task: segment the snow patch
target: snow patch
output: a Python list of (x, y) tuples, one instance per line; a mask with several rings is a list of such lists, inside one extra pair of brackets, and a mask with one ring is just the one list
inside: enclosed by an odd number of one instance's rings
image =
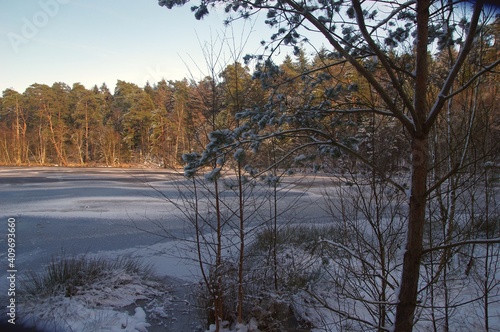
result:
[[(24, 303), (19, 308), (21, 320), (21, 324), (39, 329), (51, 331), (99, 331), (146, 332), (151, 325), (147, 321), (147, 315), (142, 307), (136, 306), (132, 315), (125, 311), (125, 306), (134, 305), (139, 300), (150, 300), (156, 297), (168, 296), (163, 285), (157, 282), (144, 280), (138, 276), (131, 275), (117, 271), (104, 280), (99, 280), (89, 285), (77, 287), (73, 296), (69, 297), (65, 295), (65, 290), (61, 288), (58, 293), (48, 297), (27, 297)], [(159, 312), (160, 308), (154, 311)]]

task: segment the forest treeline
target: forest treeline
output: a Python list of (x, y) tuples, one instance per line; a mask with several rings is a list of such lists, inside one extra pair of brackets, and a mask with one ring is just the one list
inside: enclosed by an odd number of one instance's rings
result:
[[(128, 164), (142, 164), (166, 167), (180, 166), (184, 153), (202, 150), (210, 140), (209, 133), (220, 128), (234, 128), (239, 125), (237, 113), (264, 108), (273, 100), (288, 108), (288, 115), (298, 106), (308, 109), (306, 115), (327, 107), (352, 111), (333, 111), (331, 116), (317, 116), (322, 120), (313, 124), (328, 129), (334, 137), (344, 144), (352, 144), (357, 150), (371, 131), (376, 132), (379, 140), (384, 146), (379, 155), (380, 161), (397, 158), (398, 150), (407, 148), (407, 142), (398, 124), (386, 120), (378, 124), (375, 113), (366, 116), (361, 107), (377, 108), (377, 101), (368, 85), (347, 62), (339, 67), (342, 58), (323, 49), (314, 58), (308, 58), (303, 49), (292, 56), (287, 56), (280, 65), (265, 66), (252, 73), (248, 67), (238, 62), (227, 65), (216, 77), (207, 77), (202, 80), (162, 80), (153, 84), (147, 82), (144, 87), (118, 79), (113, 93), (106, 84), (88, 89), (80, 83), (68, 84), (56, 81), (52, 86), (34, 83), (23, 92), (6, 89), (0, 99), (0, 165), (101, 165), (116, 166)], [(449, 122), (454, 115), (459, 119), (461, 114), (477, 102), (481, 104), (483, 123), (488, 129), (480, 133), (488, 133), (489, 140), (495, 140), (490, 136), (498, 132), (498, 82), (486, 75), (481, 80), (460, 93), (462, 97), (452, 106), (457, 112), (449, 112)], [(447, 61), (454, 55), (441, 52), (432, 56), (432, 74), (436, 84), (441, 84), (440, 68), (447, 68)], [(498, 57), (498, 43), (491, 42), (499, 34), (493, 30), (491, 38), (485, 38), (480, 59)], [(412, 54), (393, 54), (393, 63), (404, 68)], [(378, 65), (375, 59), (365, 58), (363, 65), (377, 74)], [(470, 78), (463, 76), (456, 85), (460, 86)], [(295, 118), (288, 125), (291, 129), (299, 119)], [(286, 141), (281, 140), (281, 148), (286, 150)], [(471, 61), (471, 69), (480, 65)], [(380, 81), (386, 80), (381, 70)], [(314, 121), (314, 116), (302, 120)], [(330, 151), (331, 156), (339, 151)], [(265, 159), (265, 153), (259, 157)]]
[(220, 126), (228, 124), (231, 104), (230, 95), (231, 73), (237, 71), (241, 77), (239, 81), (248, 92), (245, 106), (263, 102), (266, 97), (258, 81), (252, 79), (248, 68), (238, 63), (228, 66), (220, 75), (216, 87), (213, 79), (209, 78), (196, 82), (185, 79), (179, 81), (163, 80), (152, 85), (148, 82), (143, 88), (135, 84), (118, 80), (114, 92), (105, 84), (88, 89), (80, 83), (75, 83), (71, 86), (58, 81), (51, 86), (34, 83), (21, 93), (12, 89), (5, 89), (0, 100), (0, 165), (92, 165), (101, 164), (116, 166), (131, 163), (150, 163), (166, 166), (175, 166), (181, 162), (181, 155), (205, 144), (212, 127), (212, 119), (207, 110), (215, 89), (220, 106), (217, 110), (217, 120)]

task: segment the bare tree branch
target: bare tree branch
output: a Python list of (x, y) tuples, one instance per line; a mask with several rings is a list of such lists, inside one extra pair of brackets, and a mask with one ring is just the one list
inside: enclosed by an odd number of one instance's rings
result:
[(486, 66), (475, 74), (463, 85), (452, 93), (444, 97), (445, 99), (449, 99), (460, 93), (466, 89), (472, 84), (480, 77), (485, 74), (492, 71), (496, 66), (500, 65), (500, 59), (498, 59), (491, 64), (487, 66)]
[(495, 244), (500, 243), (500, 237), (496, 238), (486, 239), (475, 239), (463, 241), (462, 242), (452, 243), (451, 244), (434, 247), (422, 250), (422, 255), (435, 251), (451, 249), (452, 248), (466, 245), (475, 244)]

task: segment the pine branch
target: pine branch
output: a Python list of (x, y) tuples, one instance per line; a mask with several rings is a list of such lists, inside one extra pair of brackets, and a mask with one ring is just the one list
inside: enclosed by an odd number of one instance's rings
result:
[(408, 130), (413, 131), (414, 125), (410, 119), (400, 111), (398, 106), (395, 103), (392, 98), (373, 75), (337, 41), (331, 33), (329, 29), (310, 12), (302, 7), (293, 0), (285, 0), (282, 2), (286, 3), (296, 10), (307, 19), (310, 23), (314, 25), (318, 30), (339, 53), (351, 63), (354, 67), (374, 88), (397, 118), (399, 119)]

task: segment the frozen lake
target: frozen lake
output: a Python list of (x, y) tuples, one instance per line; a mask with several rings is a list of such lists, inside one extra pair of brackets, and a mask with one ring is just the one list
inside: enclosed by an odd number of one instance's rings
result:
[[(0, 218), (2, 227), (0, 241), (0, 257), (2, 269), (0, 273), (0, 303), (7, 303), (8, 275), (8, 256), (7, 238), (9, 221), (15, 219), (16, 252), (15, 263), (17, 278), (23, 278), (30, 271), (39, 271), (55, 257), (85, 254), (115, 258), (123, 255), (132, 256), (143, 262), (152, 264), (158, 275), (166, 279), (182, 297), (188, 296), (189, 285), (200, 280), (199, 271), (192, 242), (183, 240), (193, 237), (195, 233), (192, 224), (172, 202), (181, 201), (180, 196), (190, 190), (185, 179), (173, 171), (154, 169), (77, 168), (47, 167), (0, 167)], [(294, 189), (283, 184), (286, 188), (280, 195), (280, 203), (285, 207), (290, 204), (301, 215), (282, 214), (279, 223), (321, 223), (324, 218), (322, 211), (315, 203), (321, 200), (321, 186), (309, 188), (306, 195), (304, 184)], [(184, 319), (186, 307), (180, 307), (173, 303), (172, 315), (179, 318), (171, 322), (171, 331), (182, 330), (193, 323), (193, 319)], [(258, 227), (258, 223), (249, 220), (246, 227)], [(226, 197), (234, 196), (233, 190), (226, 190)], [(263, 188), (258, 186), (253, 190), (257, 192)]]
[[(194, 233), (180, 211), (167, 202), (163, 196), (173, 199), (179, 198), (179, 187), (173, 183), (183, 180), (181, 176), (171, 171), (154, 169), (75, 168), (47, 167), (2, 167), (0, 171), (0, 218), (4, 227), (3, 234), (7, 233), (7, 219), (16, 218), (16, 262), (19, 273), (29, 270), (38, 270), (55, 256), (91, 253), (140, 255), (157, 266), (161, 274), (187, 279), (195, 272), (174, 257), (176, 241), (166, 235), (165, 231), (179, 239), (192, 237)], [(313, 190), (301, 199), (306, 201), (306, 206), (314, 212), (304, 214), (317, 222), (321, 217), (317, 209), (308, 202), (316, 200)], [(0, 257), (2, 262), (6, 261), (7, 249), (4, 236), (2, 235)], [(299, 190), (286, 192), (290, 199), (298, 195)]]
[[(165, 220), (161, 223), (178, 236), (183, 236), (184, 225), (181, 219), (176, 218), (175, 211), (167, 211), (167, 205), (157, 190), (161, 190), (164, 195), (177, 195), (176, 189), (168, 187), (168, 180), (176, 176), (163, 171), (98, 168), (0, 168), (0, 219), (5, 221), (3, 233), (7, 233), (6, 224), (8, 218), (16, 218), (16, 259), (18, 270), (37, 269), (54, 255), (58, 256), (63, 252), (67, 255), (125, 249), (154, 244), (158, 242), (165, 241), (164, 237), (153, 234), (155, 230), (151, 221)], [(6, 248), (0, 254), (2, 260), (6, 253)]]

